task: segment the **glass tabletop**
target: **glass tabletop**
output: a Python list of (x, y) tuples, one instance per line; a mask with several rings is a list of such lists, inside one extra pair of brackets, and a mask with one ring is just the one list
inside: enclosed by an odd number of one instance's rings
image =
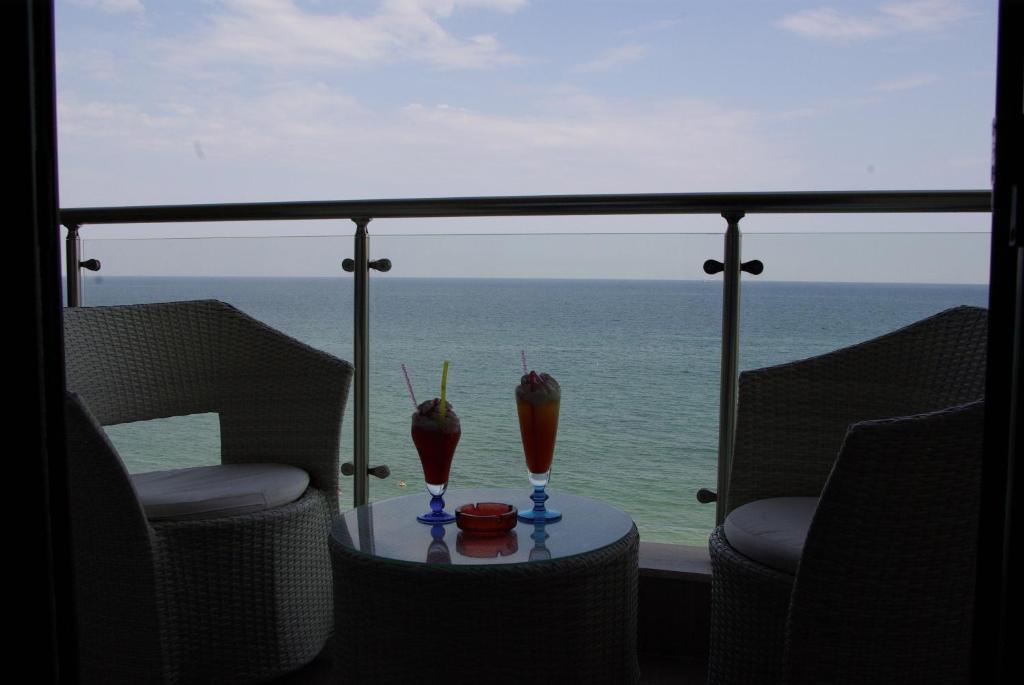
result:
[[(384, 500), (350, 510), (338, 517), (332, 527), (331, 535), (335, 542), (360, 552), (380, 558), (417, 563), (471, 565), (515, 564), (570, 557), (602, 548), (618, 541), (630, 532), (633, 522), (629, 516), (614, 507), (588, 498), (550, 490), (549, 504), (562, 512), (563, 520), (549, 524), (528, 524), (520, 521), (509, 533), (493, 536), (477, 535), (460, 530), (455, 523), (431, 526), (418, 522), (415, 517), (427, 508), (430, 496), (425, 493)], [(521, 511), (532, 509), (529, 489), (450, 489), (445, 495), (446, 510), (453, 511), (466, 503), (497, 502), (512, 504)]]

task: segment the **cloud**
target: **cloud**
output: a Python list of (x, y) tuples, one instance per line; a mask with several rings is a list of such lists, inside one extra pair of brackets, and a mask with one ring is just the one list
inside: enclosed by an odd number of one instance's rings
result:
[(224, 11), (211, 17), (204, 32), (196, 40), (167, 42), (163, 44), (170, 63), (187, 66), (225, 62), (281, 68), (340, 67), (401, 60), (421, 62), (435, 67), (454, 69), (479, 69), (520, 62), (521, 58), (503, 49), (494, 34), (483, 34), (462, 38), (455, 37), (443, 28), (439, 20), (461, 9), (478, 9), (511, 13), (526, 5), (524, 0), (383, 0), (369, 16), (356, 16), (343, 12), (319, 13), (299, 7), (294, 0), (224, 0)]
[(81, 75), (98, 82), (112, 82), (118, 78), (118, 64), (114, 54), (108, 50), (88, 48), (69, 53), (61, 51), (57, 53), (57, 72), (63, 78), (70, 72)]
[[(686, 192), (747, 189), (784, 188), (794, 184), (800, 164), (795, 146), (766, 137), (758, 114), (708, 101), (679, 99), (640, 103), (556, 94), (519, 115), (433, 102), (414, 103), (392, 108), (369, 108), (325, 84), (292, 83), (269, 89), (258, 96), (187, 94), (188, 100), (147, 105), (115, 103), (65, 95), (59, 107), (64, 203), (75, 204), (243, 201), (247, 199), (322, 199), (332, 197), (397, 197), (614, 192)], [(197, 159), (197, 144), (205, 159)], [(134, 170), (125, 178), (126, 165)]]
[(594, 60), (574, 66), (572, 72), (587, 73), (610, 71), (622, 65), (640, 60), (647, 55), (649, 50), (646, 46), (635, 44), (630, 44), (608, 50)]
[(87, 8), (100, 10), (111, 14), (122, 13), (141, 13), (145, 10), (140, 0), (69, 0), (72, 4)]
[(966, 8), (963, 3), (956, 0), (913, 0), (905, 2), (889, 4), (881, 7), (881, 12), (894, 31), (933, 31), (942, 29), (972, 15), (971, 11)]
[(173, 136), (175, 131), (185, 130), (187, 123), (180, 110), (157, 108), (146, 109), (135, 104), (93, 100), (83, 101), (71, 95), (58, 98), (58, 115), (59, 129), (62, 136), (72, 141), (86, 139), (96, 142), (103, 140), (110, 142), (118, 140), (127, 143), (136, 151), (165, 148), (169, 136)]
[(940, 78), (934, 74), (919, 74), (880, 83), (870, 88), (874, 92), (896, 92), (916, 89), (937, 83)]
[(81, 99), (71, 93), (58, 101), (58, 123), (62, 136), (72, 143), (85, 142), (94, 145), (119, 146), (129, 155), (141, 158), (147, 153), (193, 148), (195, 141), (200, 141), (207, 157), (219, 156), (240, 160), (265, 159), (267, 164), (275, 164), (279, 159), (300, 158), (303, 154), (319, 160), (325, 154), (337, 154), (341, 150), (324, 148), (314, 142), (348, 144), (362, 133), (352, 126), (357, 119), (362, 126), (373, 118), (351, 98), (324, 85), (286, 83), (256, 95), (240, 96), (225, 92), (212, 101), (197, 93), (194, 101), (169, 100), (142, 104)]
[(449, 16), (457, 9), (482, 9), (499, 11), (507, 13), (512, 13), (524, 7), (528, 4), (527, 0), (384, 0), (384, 4), (399, 11), (428, 11), (440, 16)]
[(777, 26), (810, 38), (838, 41), (847, 41), (877, 37), (883, 34), (883, 30), (875, 21), (845, 15), (830, 8), (820, 8), (799, 11), (780, 20)]
[(784, 17), (777, 22), (777, 26), (810, 39), (844, 43), (859, 41), (900, 34), (939, 31), (974, 14), (959, 0), (909, 0), (880, 6), (873, 14), (858, 16), (826, 7), (802, 10)]

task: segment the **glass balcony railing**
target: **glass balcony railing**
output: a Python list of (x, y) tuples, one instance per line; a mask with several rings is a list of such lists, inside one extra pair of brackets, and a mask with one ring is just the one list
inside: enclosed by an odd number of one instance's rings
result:
[[(722, 219), (704, 217), (714, 233), (640, 233), (412, 234), (404, 231), (409, 219), (372, 238), (369, 259), (391, 259), (391, 271), (374, 274), (368, 297), (368, 465), (388, 464), (391, 478), (371, 482), (371, 500), (422, 492), (422, 471), (408, 433), (411, 407), (399, 364), (407, 364), (419, 400), (438, 395), (442, 360), (450, 360), (449, 395), (463, 421), (463, 435), (452, 468), (452, 486), (528, 487), (513, 401), (523, 349), (532, 367), (550, 372), (560, 380), (564, 395), (551, 488), (597, 497), (630, 513), (645, 540), (703, 546), (715, 521), (715, 506), (697, 503), (698, 489), (715, 490), (719, 472), (724, 301), (720, 275), (707, 276), (701, 265), (722, 256)], [(954, 305), (987, 303), (986, 279), (988, 254), (987, 216), (959, 215), (966, 230), (855, 233), (818, 221), (815, 230), (745, 234), (742, 256), (765, 262), (762, 276), (745, 276), (739, 310), (739, 369), (754, 368), (811, 356), (878, 335)], [(84, 239), (80, 258), (100, 260), (103, 270), (84, 279), (84, 303), (98, 305), (209, 298), (221, 299), (291, 336), (344, 359), (353, 360), (355, 288), (340, 263), (352, 253), (351, 236), (168, 239)], [(108, 432), (132, 471), (215, 463), (219, 440), (216, 416), (204, 415), (109, 428)], [(343, 460), (351, 459), (358, 404), (350, 399), (343, 430)], [(352, 501), (352, 480), (342, 479), (342, 504)]]

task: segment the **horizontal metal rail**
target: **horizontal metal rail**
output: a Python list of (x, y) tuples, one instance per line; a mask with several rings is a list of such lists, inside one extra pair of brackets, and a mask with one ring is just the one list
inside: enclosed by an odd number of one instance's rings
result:
[(500, 216), (609, 215), (640, 214), (720, 214), (724, 212), (765, 213), (932, 213), (987, 212), (991, 207), (991, 193), (987, 190), (958, 190), (954, 191), (822, 191), (808, 192), (578, 195), (483, 197), (251, 203), (73, 208), (59, 210), (62, 225), (194, 222), (384, 218), (439, 218)]

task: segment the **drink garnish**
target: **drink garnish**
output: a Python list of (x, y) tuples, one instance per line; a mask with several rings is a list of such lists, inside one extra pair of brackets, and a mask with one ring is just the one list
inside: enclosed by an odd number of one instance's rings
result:
[(522, 376), (520, 384), (516, 389), (516, 399), (533, 404), (539, 404), (547, 402), (560, 400), (560, 385), (553, 377), (546, 373), (537, 374), (534, 370)]
[[(412, 417), (413, 426), (421, 430), (449, 433), (460, 430), (460, 421), (458, 416), (451, 404), (447, 402), (442, 403), (441, 399), (436, 397), (419, 404)], [(440, 410), (442, 406), (446, 407), (443, 417)]]

